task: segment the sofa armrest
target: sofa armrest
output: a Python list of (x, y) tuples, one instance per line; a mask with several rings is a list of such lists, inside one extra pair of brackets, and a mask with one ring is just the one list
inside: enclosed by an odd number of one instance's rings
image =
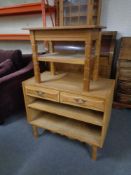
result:
[(27, 64), (29, 64), (29, 62), (32, 62), (32, 54), (23, 54), (22, 57), (23, 61), (26, 67)]
[(17, 80), (21, 82), (21, 81), (25, 80), (25, 79), (30, 77), (33, 76), (33, 65), (31, 61), (27, 66), (17, 71), (5, 76), (1, 78), (0, 79), (0, 90), (1, 88), (2, 87), (7, 84), (14, 81), (15, 80), (16, 81)]

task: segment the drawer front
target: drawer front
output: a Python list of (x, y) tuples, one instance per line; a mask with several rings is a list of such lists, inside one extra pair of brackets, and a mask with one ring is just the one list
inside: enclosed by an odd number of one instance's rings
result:
[(26, 87), (26, 94), (32, 96), (34, 96), (40, 98), (49, 100), (59, 102), (59, 92), (55, 90), (43, 88), (33, 87), (29, 86), (31, 87)]
[(66, 93), (62, 92), (61, 94), (60, 92), (60, 101), (61, 103), (70, 104), (76, 106), (78, 106), (91, 109), (100, 111), (104, 111), (104, 101), (102, 100), (96, 99), (96, 98), (81, 96), (68, 93)]

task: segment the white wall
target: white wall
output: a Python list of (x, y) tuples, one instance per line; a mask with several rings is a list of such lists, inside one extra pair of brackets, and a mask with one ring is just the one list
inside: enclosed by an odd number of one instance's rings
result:
[[(26, 30), (23, 30), (23, 28), (34, 27), (38, 27), (38, 26), (42, 27), (42, 19), (40, 14), (34, 15), (26, 15), (20, 16), (22, 15), (16, 16), (10, 16), (0, 17), (0, 32), (1, 34), (8, 33), (30, 33)], [(16, 42), (10, 41), (0, 41), (0, 49), (21, 49), (23, 53), (31, 53), (31, 45), (29, 41), (14, 41)]]
[(0, 0), (0, 6), (14, 5), (23, 3), (27, 3), (40, 2), (40, 0)]
[[(101, 24), (107, 27), (106, 30), (111, 30), (118, 31), (118, 37), (125, 36), (131, 36), (131, 0), (102, 0), (102, 9), (101, 20)], [(22, 28), (29, 27), (41, 27), (42, 25), (42, 21), (41, 14), (37, 14), (33, 15), (14, 16), (10, 16), (0, 17), (0, 33), (28, 33), (28, 31), (23, 31)], [(0, 49), (21, 49), (23, 53), (31, 53), (31, 49), (30, 42), (26, 41), (25, 42), (17, 41), (16, 42), (10, 41), (0, 41)], [(39, 2), (42, 0), (4, 0), (6, 1), (0, 0), (0, 6), (4, 6), (14, 4), (18, 4), (27, 2)], [(49, 20), (48, 24), (49, 26), (51, 25)], [(54, 0), (50, 0), (51, 3)]]
[[(27, 14), (29, 15), (4, 16), (0, 17), (0, 34), (9, 33), (30, 33), (26, 30), (23, 30), (23, 28), (37, 27), (41, 27), (43, 26), (42, 19), (42, 15), (40, 14), (32, 14), (34, 15)], [(0, 41), (0, 49), (18, 49), (22, 50), (23, 53), (30, 53), (32, 52), (31, 47), (31, 45), (29, 41)], [(42, 0), (4, 0), (6, 1), (0, 0), (0, 7), (3, 7), (9, 5), (20, 4), (34, 2), (39, 2)], [(51, 22), (49, 18), (47, 16), (48, 26), (51, 26)], [(38, 51), (43, 51), (43, 48), (41, 44)], [(52, 6), (53, 4), (53, 0), (49, 0), (49, 2)]]
[(118, 31), (118, 37), (125, 36), (131, 36), (131, 0), (101, 0), (103, 1), (102, 6), (101, 23), (102, 25), (107, 26), (107, 29), (105, 30), (113, 30)]

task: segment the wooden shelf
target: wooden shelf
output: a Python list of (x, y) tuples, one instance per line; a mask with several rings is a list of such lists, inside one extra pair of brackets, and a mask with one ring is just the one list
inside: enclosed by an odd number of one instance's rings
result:
[(93, 144), (97, 146), (101, 145), (100, 144), (100, 142), (101, 130), (97, 127), (90, 125), (87, 124), (83, 122), (81, 122), (74, 120), (63, 117), (62, 116), (60, 117), (56, 115), (47, 113), (42, 113), (38, 116), (35, 117), (37, 118), (29, 123), (32, 125), (37, 126), (51, 131), (57, 133), (61, 134), (66, 136), (80, 141), (85, 142), (92, 145)]
[(66, 55), (66, 54), (53, 53), (49, 54), (51, 53), (47, 54), (45, 54), (41, 56), (38, 57), (38, 60), (41, 61), (51, 62), (64, 63), (75, 64), (84, 65), (85, 61), (85, 56), (81, 54), (70, 54)]
[(47, 101), (38, 100), (34, 102), (33, 103), (28, 105), (29, 108), (30, 106), (30, 108), (38, 110), (52, 113), (69, 118), (93, 124), (100, 126), (102, 126), (103, 113), (101, 112), (96, 111), (88, 109), (84, 109), (70, 106), (68, 105), (56, 103), (51, 102)]
[[(39, 3), (28, 3), (17, 5), (11, 6), (1, 7), (0, 10), (0, 16), (13, 15), (20, 15), (27, 14), (38, 13), (42, 13), (42, 11), (41, 2), (37, 2)], [(55, 12), (55, 8), (54, 6), (50, 6), (49, 9), (46, 5), (47, 14), (50, 7), (50, 11)]]
[(29, 41), (30, 39), (30, 38), (29, 34), (0, 34), (0, 40), (3, 41)]

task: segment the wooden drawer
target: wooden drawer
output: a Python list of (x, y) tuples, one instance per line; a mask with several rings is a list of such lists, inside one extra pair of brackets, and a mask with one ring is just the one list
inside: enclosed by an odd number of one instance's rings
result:
[(59, 92), (55, 90), (43, 88), (34, 87), (30, 86), (26, 87), (26, 94), (32, 96), (40, 98), (49, 100), (59, 102)]
[(117, 95), (117, 99), (119, 102), (131, 105), (131, 95), (129, 95), (118, 93)]
[(61, 94), (60, 92), (60, 101), (61, 103), (70, 104), (76, 106), (78, 106), (91, 109), (100, 111), (104, 111), (104, 100), (101, 100), (96, 98), (81, 96), (73, 94), (67, 93), (62, 92)]

